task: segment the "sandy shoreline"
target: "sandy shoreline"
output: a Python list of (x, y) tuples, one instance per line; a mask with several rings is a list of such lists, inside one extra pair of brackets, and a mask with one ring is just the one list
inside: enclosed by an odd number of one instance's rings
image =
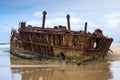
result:
[(108, 56), (107, 54), (106, 59), (113, 60), (120, 60), (120, 46), (116, 46), (118, 47), (113, 47), (111, 48), (112, 52), (113, 53), (108, 53)]

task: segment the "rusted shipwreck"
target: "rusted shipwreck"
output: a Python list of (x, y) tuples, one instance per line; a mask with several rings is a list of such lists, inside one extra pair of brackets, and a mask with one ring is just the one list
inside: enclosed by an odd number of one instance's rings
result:
[(92, 60), (106, 56), (111, 44), (113, 40), (112, 38), (105, 37), (103, 34), (102, 30), (98, 29), (94, 29), (96, 30), (92, 33), (87, 32), (87, 22), (85, 22), (85, 25), (84, 30), (74, 31), (70, 29), (70, 16), (68, 15), (66, 16), (67, 20), (67, 26), (68, 27), (59, 25), (60, 26), (55, 26), (52, 28), (45, 28), (46, 11), (44, 11), (43, 14), (43, 18), (42, 27), (35, 27), (28, 25), (27, 27), (25, 22), (21, 22), (18, 30), (12, 30), (11, 33), (10, 48), (11, 54), (13, 54), (20, 57), (32, 59), (40, 59), (38, 60), (45, 59), (49, 59), (67, 60), (72, 62), (83, 63), (81, 62)]

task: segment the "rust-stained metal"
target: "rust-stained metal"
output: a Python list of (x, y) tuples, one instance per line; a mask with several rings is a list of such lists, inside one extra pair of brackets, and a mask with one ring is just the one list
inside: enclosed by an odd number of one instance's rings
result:
[(84, 33), (84, 39), (83, 46), (83, 50), (84, 52), (85, 48), (87, 37), (87, 22), (85, 22)]
[(70, 15), (65, 16), (67, 17), (67, 18), (68, 30), (70, 30)]
[(68, 30), (66, 27), (66, 26), (59, 25), (54, 27), (55, 28), (45, 28), (45, 21), (46, 11), (44, 11), (43, 14), (43, 18), (42, 27), (40, 27), (26, 26), (26, 24), (25, 22), (21, 22), (18, 31), (14, 30), (12, 30), (11, 35), (11, 42), (10, 46), (11, 50), (11, 53), (17, 56), (33, 59), (33, 58), (40, 59), (40, 60), (44, 58), (47, 59), (52, 59), (65, 60), (67, 61), (81, 63), (88, 60), (88, 61), (93, 59), (106, 56), (111, 44), (113, 40), (112, 38), (105, 37), (100, 29), (94, 29), (96, 30), (92, 33), (88, 33), (87, 30), (87, 21), (85, 24), (84, 30), (76, 31), (71, 30), (70, 27), (70, 17), (71, 16), (67, 15)]
[(47, 12), (45, 10), (43, 13), (43, 18), (42, 27), (44, 30), (45, 25), (45, 21)]

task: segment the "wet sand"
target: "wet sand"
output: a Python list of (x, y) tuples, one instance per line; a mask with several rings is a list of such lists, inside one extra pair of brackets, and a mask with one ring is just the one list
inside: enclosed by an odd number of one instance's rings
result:
[[(116, 60), (120, 60), (120, 46), (116, 46), (118, 47), (112, 47), (110, 53), (109, 52), (106, 58), (106, 59), (110, 60), (114, 60), (112, 61)], [(111, 53), (111, 51), (112, 51), (112, 52)]]
[(120, 46), (116, 47), (114, 47), (110, 49), (114, 52), (113, 53), (109, 53), (105, 58), (104, 60), (99, 61), (91, 62), (86, 65), (82, 65), (80, 66), (68, 64), (56, 62), (55, 61), (51, 63), (46, 63), (43, 61), (44, 62), (30, 60), (19, 58), (12, 55), (8, 52), (5, 51), (9, 49), (0, 49), (4, 51), (1, 51), (0, 54), (0, 61), (1, 59), (0, 66), (0, 80), (119, 80), (120, 78), (119, 79), (120, 73), (119, 75), (120, 69)]

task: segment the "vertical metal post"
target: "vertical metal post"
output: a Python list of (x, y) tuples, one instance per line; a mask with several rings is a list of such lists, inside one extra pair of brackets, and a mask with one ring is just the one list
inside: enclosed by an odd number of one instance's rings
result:
[(43, 13), (43, 18), (42, 27), (44, 30), (45, 25), (45, 21), (47, 12), (45, 10)]
[(87, 22), (85, 22), (84, 33), (84, 41), (83, 46), (83, 50), (85, 50), (86, 43), (87, 33)]
[(65, 16), (67, 17), (67, 20), (68, 30), (72, 30), (70, 28), (70, 15)]
[(86, 46), (85, 48), (86, 44), (87, 34), (87, 22), (85, 22), (84, 33), (83, 39), (83, 43), (82, 54), (82, 58), (81, 62), (83, 63), (84, 59), (85, 56), (84, 56), (86, 52)]
[(26, 26), (26, 22), (21, 22), (20, 25), (22, 30), (24, 30)]

